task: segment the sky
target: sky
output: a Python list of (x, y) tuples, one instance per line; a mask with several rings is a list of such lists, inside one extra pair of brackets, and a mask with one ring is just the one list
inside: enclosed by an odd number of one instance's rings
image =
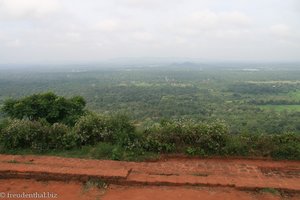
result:
[(15, 64), (30, 63), (58, 63), (95, 62), (117, 58), (132, 58), (147, 57), (170, 58), (196, 58), (200, 60), (225, 61), (300, 61), (300, 0), (294, 0), (144, 0), (0, 0), (0, 64), (11, 63)]

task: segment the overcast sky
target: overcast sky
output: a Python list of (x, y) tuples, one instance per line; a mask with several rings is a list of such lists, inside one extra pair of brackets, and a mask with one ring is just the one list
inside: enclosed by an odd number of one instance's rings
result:
[(79, 62), (91, 62), (122, 57), (186, 57), (217, 61), (227, 60), (248, 61), (300, 61), (300, 0), (294, 0), (0, 0), (0, 63)]

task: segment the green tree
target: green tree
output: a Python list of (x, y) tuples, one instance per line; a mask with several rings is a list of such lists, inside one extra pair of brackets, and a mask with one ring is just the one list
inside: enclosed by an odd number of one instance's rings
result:
[(86, 104), (85, 100), (80, 96), (76, 96), (69, 99), (59, 96), (51, 92), (36, 94), (19, 99), (9, 99), (5, 101), (2, 110), (5, 114), (12, 118), (19, 119), (28, 119), (34, 121), (41, 119), (44, 119), (48, 122), (52, 124), (59, 122), (71, 125), (75, 124), (77, 119), (85, 113), (84, 108)]

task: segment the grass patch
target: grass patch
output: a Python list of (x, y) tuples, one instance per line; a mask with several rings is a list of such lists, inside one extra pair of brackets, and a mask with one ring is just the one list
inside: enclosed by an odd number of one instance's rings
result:
[(89, 179), (88, 181), (83, 184), (83, 190), (84, 192), (88, 192), (91, 189), (96, 187), (97, 188), (101, 189), (105, 189), (109, 186), (108, 185), (105, 181), (98, 179)]
[(258, 107), (264, 110), (273, 110), (279, 112), (285, 111), (292, 112), (300, 112), (300, 105), (262, 105)]
[(276, 196), (280, 195), (280, 191), (276, 190), (278, 189), (272, 188), (264, 188), (259, 191), (262, 193), (269, 193), (273, 195), (277, 195)]
[(34, 164), (31, 162), (20, 162), (16, 160), (11, 160), (7, 161), (1, 161), (5, 163), (19, 164)]
[(291, 92), (289, 93), (289, 97), (296, 100), (300, 100), (300, 91), (295, 91), (297, 92)]
[(12, 164), (21, 163), (15, 160), (10, 160), (6, 162), (9, 163), (14, 163)]
[[(30, 149), (7, 149), (0, 147), (0, 153), (4, 154), (19, 155), (42, 155), (53, 156), (66, 157), (75, 158), (96, 159), (122, 160), (125, 161), (139, 161), (154, 160), (158, 159), (159, 155), (158, 153), (141, 151), (135, 150), (137, 151), (129, 151), (118, 145), (114, 145), (109, 143), (102, 142), (95, 145), (89, 145), (69, 150), (50, 150), (46, 152), (41, 152)], [(11, 160), (10, 163), (18, 163), (18, 161)], [(25, 163), (28, 164), (33, 164), (31, 163)]]

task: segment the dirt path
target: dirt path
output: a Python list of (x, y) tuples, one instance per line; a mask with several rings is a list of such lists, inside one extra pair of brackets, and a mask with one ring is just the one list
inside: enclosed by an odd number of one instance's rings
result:
[[(110, 184), (118, 185), (108, 190), (103, 199), (125, 199), (126, 195), (135, 194), (137, 196), (142, 195), (143, 197), (133, 199), (159, 199), (160, 195), (167, 198), (176, 200), (176, 196), (187, 195), (185, 199), (195, 199), (199, 195), (206, 197), (202, 199), (219, 199), (220, 195), (225, 197), (220, 199), (257, 199), (259, 198), (265, 199), (279, 199), (282, 197), (263, 195), (255, 196), (243, 190), (254, 191), (265, 188), (273, 188), (279, 191), (290, 192), (300, 194), (300, 161), (272, 161), (237, 159), (170, 159), (153, 162), (124, 162), (101, 160), (93, 160), (44, 156), (32, 156), (0, 155), (0, 178), (2, 178), (0, 185), (7, 182), (14, 183), (14, 179), (22, 179), (27, 178), (47, 181), (76, 181), (79, 185), (91, 179), (104, 181)], [(199, 186), (209, 188), (211, 190), (198, 190)], [(218, 188), (224, 188), (211, 193), (212, 187), (215, 191)], [(158, 191), (159, 196), (153, 196)]]

